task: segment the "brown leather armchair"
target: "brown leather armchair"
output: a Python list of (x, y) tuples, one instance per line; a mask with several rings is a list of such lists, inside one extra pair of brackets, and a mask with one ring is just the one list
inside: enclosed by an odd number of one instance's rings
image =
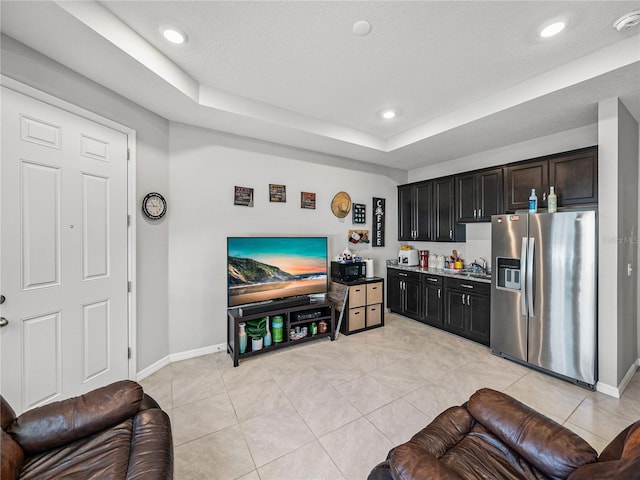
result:
[(2, 461), (0, 475), (1, 480), (26, 479), (171, 479), (173, 475), (173, 447), (169, 417), (151, 397), (144, 394), (141, 386), (135, 382), (127, 380), (114, 383), (81, 396), (45, 405), (28, 411), (17, 417), (9, 404), (1, 397), (0, 421), (2, 428), (0, 444)]
[(611, 442), (600, 455), (585, 441), (574, 433), (507, 395), (490, 389), (482, 389), (473, 394), (465, 405), (447, 409), (407, 442), (392, 449), (386, 460), (375, 467), (369, 475), (368, 480), (479, 479), (549, 479), (590, 480), (599, 479), (640, 480), (640, 420), (628, 427)]

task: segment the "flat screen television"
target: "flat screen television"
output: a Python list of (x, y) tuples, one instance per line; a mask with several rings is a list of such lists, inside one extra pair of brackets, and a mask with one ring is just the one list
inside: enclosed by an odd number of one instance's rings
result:
[(228, 284), (228, 307), (278, 300), (293, 297), (327, 293), (328, 274), (327, 237), (228, 237), (227, 242)]

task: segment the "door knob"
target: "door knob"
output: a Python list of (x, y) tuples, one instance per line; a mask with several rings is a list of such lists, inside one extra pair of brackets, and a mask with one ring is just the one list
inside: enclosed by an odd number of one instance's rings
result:
[(4, 317), (0, 317), (0, 328), (3, 327), (7, 326), (9, 323), (9, 321)]
[(4, 295), (0, 295), (0, 304), (1, 304), (5, 303), (6, 297)]

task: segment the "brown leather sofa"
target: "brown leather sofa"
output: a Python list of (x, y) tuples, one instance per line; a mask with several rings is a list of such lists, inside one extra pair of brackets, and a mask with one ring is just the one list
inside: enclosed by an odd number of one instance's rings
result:
[(1, 398), (0, 422), (2, 427), (0, 443), (2, 462), (0, 476), (1, 480), (26, 479), (173, 479), (173, 447), (169, 417), (151, 397), (143, 393), (142, 387), (135, 382), (127, 380), (114, 383), (81, 396), (49, 404), (27, 411), (16, 418), (15, 412), (5, 399)]
[(590, 480), (601, 479), (640, 480), (640, 421), (629, 426), (610, 443), (600, 455), (584, 440), (569, 430), (503, 393), (488, 389), (482, 389), (473, 394), (465, 405), (447, 409), (407, 442), (392, 449), (386, 460), (375, 467), (369, 475), (368, 480), (485, 479), (549, 479)]

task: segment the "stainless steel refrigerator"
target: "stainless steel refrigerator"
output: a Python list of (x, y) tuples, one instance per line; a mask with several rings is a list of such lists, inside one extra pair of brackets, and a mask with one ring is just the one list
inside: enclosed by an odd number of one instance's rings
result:
[(508, 214), (492, 216), (492, 266), (491, 327), (490, 346), (493, 353), (553, 374), (587, 388), (594, 389), (597, 379), (597, 235), (597, 216), (595, 211), (525, 214)]

